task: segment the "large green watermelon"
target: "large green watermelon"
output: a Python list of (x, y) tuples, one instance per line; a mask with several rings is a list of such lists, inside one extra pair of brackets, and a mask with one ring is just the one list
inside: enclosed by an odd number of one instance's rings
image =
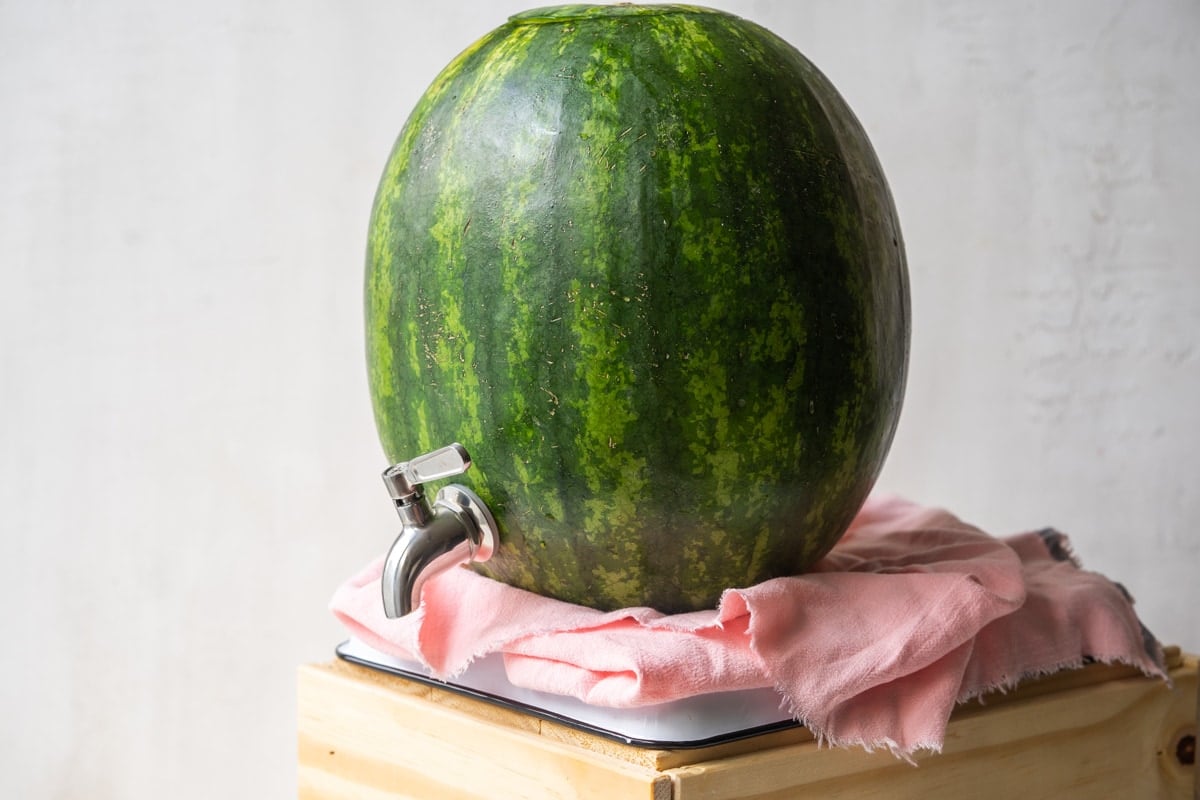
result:
[(502, 541), (493, 560), (476, 569), (517, 586), (599, 608), (644, 604), (669, 612), (712, 606), (724, 589), (802, 571), (830, 549), (856, 513), (878, 474), (895, 429), (905, 381), (909, 328), (907, 275), (899, 224), (883, 174), (863, 129), (829, 81), (794, 48), (758, 25), (724, 13), (690, 6), (577, 6), (541, 9), (517, 15), (462, 53), (434, 80), (398, 138), (379, 185), (370, 225), (366, 283), (366, 328), (371, 395), (386, 457), (401, 461), (458, 440), (471, 452), (475, 466), (465, 479), (495, 513)]

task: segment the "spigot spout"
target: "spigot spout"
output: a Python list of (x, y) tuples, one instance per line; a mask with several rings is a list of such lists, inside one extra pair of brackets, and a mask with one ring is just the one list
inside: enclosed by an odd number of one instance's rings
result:
[(419, 604), (423, 585), (432, 577), (463, 562), (489, 560), (497, 543), (497, 525), (489, 510), (480, 498), (462, 485), (449, 485), (440, 490), (431, 509), (422, 490), (421, 482), (463, 472), (470, 466), (469, 457), (461, 445), (454, 444), (435, 452), (389, 468), (382, 474), (402, 522), (402, 529), (387, 554), (382, 575), (382, 596), (385, 615), (390, 618), (402, 617), (412, 612)]
[(402, 617), (410, 613), (419, 603), (422, 587), (428, 579), (456, 565), (470, 560), (472, 550), (466, 526), (446, 513), (431, 520), (427, 526), (421, 528), (405, 526), (391, 547), (386, 558), (382, 577), (383, 599), (385, 615), (390, 618)]

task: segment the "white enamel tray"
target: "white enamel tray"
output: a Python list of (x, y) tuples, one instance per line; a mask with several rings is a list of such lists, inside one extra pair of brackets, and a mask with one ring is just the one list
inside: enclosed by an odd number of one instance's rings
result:
[(478, 660), (452, 681), (440, 681), (419, 663), (393, 657), (376, 650), (355, 639), (350, 639), (338, 646), (335, 652), (344, 660), (459, 693), (632, 745), (668, 749), (708, 746), (798, 725), (781, 706), (781, 694), (769, 688), (713, 693), (639, 708), (617, 709), (590, 705), (574, 698), (535, 691), (514, 686), (506, 678), (501, 654), (492, 654)]

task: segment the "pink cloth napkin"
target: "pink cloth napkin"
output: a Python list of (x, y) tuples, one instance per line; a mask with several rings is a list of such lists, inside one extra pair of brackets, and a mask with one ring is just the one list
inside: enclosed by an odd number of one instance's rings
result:
[(397, 621), (383, 616), (379, 581), (382, 557), (337, 589), (330, 607), (351, 634), (377, 650), (422, 662), (442, 677), (452, 677), (482, 655), (501, 651), (512, 684), (611, 707), (641, 706), (717, 691), (775, 686), (785, 706), (818, 737), (835, 745), (883, 746), (904, 757), (919, 749), (939, 750), (953, 705), (992, 690), (1011, 687), (1022, 678), (1082, 665), (1086, 659), (1132, 664), (1148, 675), (1165, 677), (1161, 649), (1140, 624), (1122, 587), (1077, 565), (1062, 534), (1048, 530), (997, 540), (940, 509), (921, 507), (895, 497), (871, 497), (841, 541), (810, 573), (725, 591), (716, 609), (669, 616), (645, 607), (602, 612), (525, 592), (457, 568), (426, 582), (418, 611)]

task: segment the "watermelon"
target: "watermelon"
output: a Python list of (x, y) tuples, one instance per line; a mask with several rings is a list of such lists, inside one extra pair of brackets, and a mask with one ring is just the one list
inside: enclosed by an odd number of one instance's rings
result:
[(369, 380), (377, 427), (386, 457), (395, 462), (460, 441), (475, 464), (463, 481), (487, 503), (499, 523), (500, 543), (493, 560), (473, 568), (514, 586), (601, 609), (645, 605), (672, 613), (713, 606), (723, 590), (806, 570), (836, 543), (871, 489), (894, 435), (905, 383), (910, 323), (907, 270), (897, 215), (880, 164), (859, 122), (827, 78), (789, 44), (753, 22), (702, 7), (621, 5), (548, 7), (516, 15), (464, 51), (433, 82), (402, 129), (381, 177), (370, 221), (364, 301)]

